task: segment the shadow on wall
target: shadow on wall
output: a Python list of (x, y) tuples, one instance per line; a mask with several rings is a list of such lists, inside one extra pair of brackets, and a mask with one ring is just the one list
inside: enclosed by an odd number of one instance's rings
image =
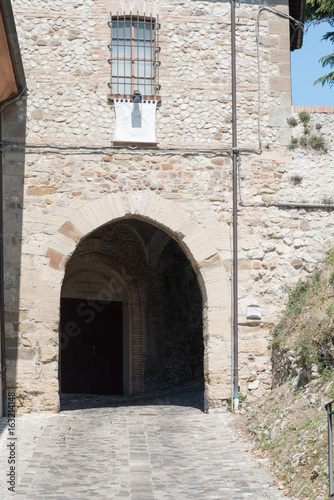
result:
[(149, 391), (171, 387), (176, 387), (189, 382), (203, 380), (203, 359), (204, 353), (202, 307), (202, 298), (196, 275), (189, 261), (177, 243), (172, 238), (162, 252), (159, 258), (156, 273), (155, 287), (148, 289), (146, 362), (145, 366), (145, 389)]
[[(21, 399), (25, 397), (20, 388), (16, 386), (16, 374), (18, 361), (24, 363), (33, 358), (34, 353), (30, 346), (20, 337), (23, 333), (19, 323), (28, 315), (28, 311), (19, 311), (21, 257), (23, 204), (24, 198), (23, 192), (24, 186), (25, 154), (23, 146), (26, 140), (26, 117), (27, 105), (26, 96), (4, 107), (2, 114), (2, 141), (23, 145), (18, 148), (11, 146), (3, 146), (3, 190), (4, 230), (3, 238), (4, 250), (4, 291), (5, 313), (5, 339), (6, 358), (5, 362), (6, 370), (7, 393), (11, 388), (15, 388), (16, 402), (18, 406)], [(22, 341), (22, 348), (19, 361), (17, 357), (17, 347)]]

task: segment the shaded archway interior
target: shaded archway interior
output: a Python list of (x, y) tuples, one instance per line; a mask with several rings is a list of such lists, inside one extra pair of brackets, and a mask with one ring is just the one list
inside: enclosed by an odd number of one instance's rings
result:
[[(203, 380), (203, 337), (202, 298), (196, 275), (189, 260), (175, 240), (163, 230), (145, 221), (132, 218), (111, 223), (99, 228), (81, 241), (67, 265), (62, 289), (61, 308), (60, 371), (61, 391), (65, 393), (133, 395), (176, 387), (192, 382)], [(72, 383), (75, 378), (78, 385)]]

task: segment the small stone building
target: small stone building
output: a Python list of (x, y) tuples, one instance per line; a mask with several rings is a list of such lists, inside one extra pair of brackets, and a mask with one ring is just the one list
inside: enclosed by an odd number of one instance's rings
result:
[[(20, 411), (58, 411), (61, 393), (134, 395), (204, 380), (206, 410), (224, 407), (231, 393), (231, 265), (232, 261), (231, 98), (231, 27), (229, 2), (178, 0), (117, 2), (60, 0), (49, 2), (14, 0), (13, 5), (28, 88), (25, 95), (3, 111), (5, 222), (5, 298), (7, 386), (15, 389)], [(332, 212), (279, 206), (282, 201), (317, 201), (330, 186), (314, 172), (314, 166), (329, 173), (331, 152), (323, 156), (289, 149), (291, 132), (286, 120), (292, 115), (290, 84), (290, 51), (301, 46), (301, 31), (288, 14), (301, 20), (303, 3), (293, 0), (274, 3), (242, 2), (236, 6), (237, 113), (241, 203), (239, 207), (239, 323), (240, 391), (256, 398), (271, 386), (270, 331), (286, 299), (286, 285), (313, 271), (333, 228)], [(262, 317), (258, 320), (246, 318), (246, 307), (253, 304), (261, 305)], [(331, 110), (321, 110), (320, 120), (326, 130)]]

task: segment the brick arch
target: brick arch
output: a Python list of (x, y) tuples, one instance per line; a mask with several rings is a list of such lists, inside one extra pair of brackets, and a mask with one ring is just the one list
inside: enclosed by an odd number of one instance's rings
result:
[(141, 394), (143, 390), (143, 377), (142, 354), (143, 322), (143, 314), (142, 299), (139, 284), (134, 270), (127, 264), (116, 257), (97, 252), (92, 252), (81, 255), (73, 255), (69, 261), (66, 269), (72, 265), (83, 264), (87, 264), (93, 262), (106, 265), (116, 271), (126, 287), (129, 296), (130, 308), (131, 361), (131, 370), (132, 394)]
[[(45, 255), (48, 259), (49, 266), (59, 271), (58, 278), (54, 275), (54, 279), (61, 285), (65, 266), (73, 254), (79, 242), (97, 229), (116, 221), (128, 218), (136, 218), (152, 224), (163, 230), (178, 243), (191, 263), (197, 275), (203, 301), (203, 331), (205, 352), (204, 357), (205, 389), (206, 407), (220, 406), (223, 399), (227, 400), (230, 394), (231, 373), (230, 314), (230, 283), (220, 253), (225, 251), (226, 259), (230, 258), (229, 242), (226, 235), (226, 243), (219, 246), (223, 249), (219, 251), (213, 241), (217, 240), (216, 229), (211, 233), (207, 232), (206, 228), (196, 220), (196, 216), (175, 201), (166, 199), (150, 191), (137, 191), (126, 193), (114, 193), (97, 200), (84, 202), (74, 210), (67, 209), (67, 219), (61, 214), (63, 221), (58, 228)], [(229, 234), (226, 227), (225, 233)]]

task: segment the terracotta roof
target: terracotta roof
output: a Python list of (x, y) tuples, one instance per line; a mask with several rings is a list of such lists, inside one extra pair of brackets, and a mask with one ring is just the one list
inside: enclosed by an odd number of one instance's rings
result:
[(25, 88), (26, 84), (22, 62), (13, 13), (10, 0), (0, 0), (0, 76), (0, 104), (14, 96)]

